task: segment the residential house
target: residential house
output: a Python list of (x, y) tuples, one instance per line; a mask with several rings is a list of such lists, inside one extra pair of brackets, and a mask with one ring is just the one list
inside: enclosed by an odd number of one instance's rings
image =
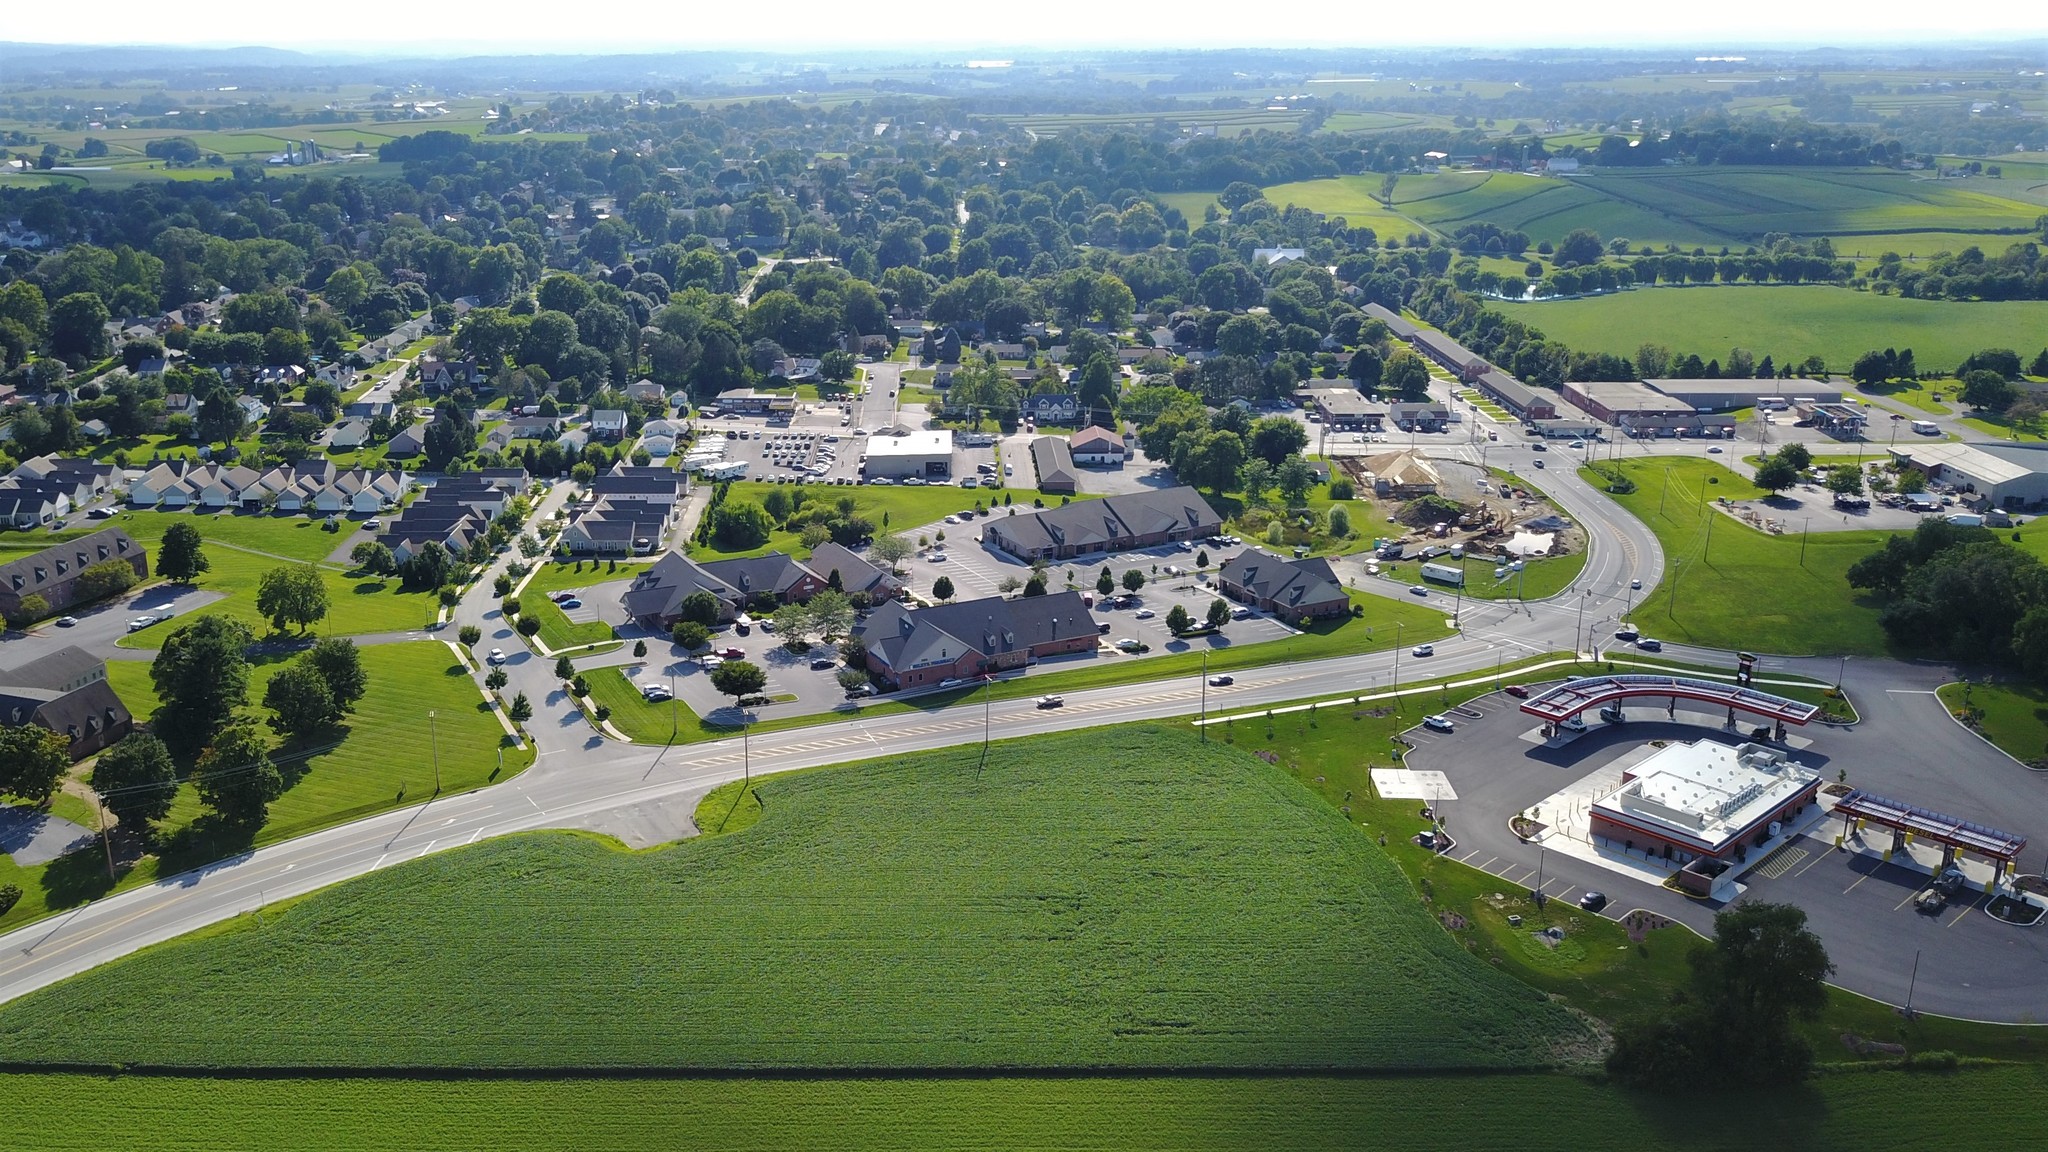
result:
[(65, 485), (42, 480), (9, 478), (0, 482), (0, 524), (19, 529), (29, 529), (48, 525), (67, 514), (74, 505)]
[(77, 578), (85, 569), (102, 562), (119, 559), (132, 565), (139, 580), (149, 576), (146, 550), (119, 528), (106, 528), (74, 540), (62, 542), (0, 566), (0, 615), (16, 615), (23, 599), (31, 595), (41, 596), (51, 611), (59, 611), (78, 602)]
[(1078, 419), (1080, 412), (1078, 397), (1072, 394), (1044, 394), (1024, 397), (1020, 405), (1026, 418), (1035, 423), (1059, 425), (1071, 425)]
[(395, 434), (386, 444), (386, 457), (393, 459), (405, 459), (421, 455), (424, 451), (424, 440), (427, 424), (422, 422), (408, 427)]
[(1078, 474), (1066, 439), (1055, 436), (1042, 436), (1031, 440), (1030, 451), (1037, 477), (1037, 487), (1044, 493), (1071, 495), (1078, 492)]
[(665, 392), (662, 386), (649, 379), (643, 378), (628, 385), (625, 390), (628, 397), (638, 403), (660, 405), (665, 402)]
[(0, 673), (0, 722), (10, 726), (36, 725), (65, 736), (70, 742), (70, 754), (74, 760), (93, 754), (124, 738), (133, 728), (132, 714), (107, 682), (105, 662), (81, 648), (69, 646)]
[(1180, 487), (1079, 501), (1033, 513), (992, 517), (983, 528), (983, 542), (1021, 559), (1067, 559), (1085, 554), (1145, 548), (1213, 535), (1221, 529), (1221, 519), (1193, 487)]
[(1091, 425), (1069, 437), (1068, 446), (1072, 461), (1079, 465), (1120, 467), (1126, 460), (1128, 449), (1122, 437), (1111, 430), (1097, 425)]
[(1274, 248), (1255, 248), (1252, 254), (1253, 261), (1256, 265), (1267, 266), (1285, 262), (1302, 261), (1306, 256), (1305, 250), (1298, 248), (1276, 247)]
[(1285, 620), (1341, 616), (1350, 612), (1350, 598), (1327, 561), (1319, 556), (1291, 561), (1253, 547), (1230, 559), (1218, 573), (1218, 588), (1230, 599), (1253, 606)]
[(608, 441), (617, 441), (625, 435), (627, 424), (626, 414), (623, 410), (609, 409), (596, 409), (591, 412), (590, 430), (592, 435)]
[(441, 360), (424, 356), (419, 363), (419, 381), (421, 390), (428, 395), (442, 395), (460, 388), (474, 389), (484, 381), (476, 360), (472, 357), (455, 360)]
[(369, 437), (370, 422), (360, 419), (348, 419), (331, 430), (327, 439), (326, 446), (336, 450), (348, 450), (362, 447)]
[(307, 376), (306, 369), (297, 365), (266, 365), (257, 368), (253, 374), (252, 382), (258, 386), (274, 385), (282, 391), (288, 391), (296, 388), (304, 382)]
[(854, 634), (863, 647), (869, 671), (896, 688), (918, 688), (1016, 669), (1047, 657), (1094, 652), (1099, 642), (1098, 626), (1078, 592), (1066, 591), (1043, 596), (1008, 599), (998, 597), (912, 609), (897, 601), (885, 602), (855, 626)]

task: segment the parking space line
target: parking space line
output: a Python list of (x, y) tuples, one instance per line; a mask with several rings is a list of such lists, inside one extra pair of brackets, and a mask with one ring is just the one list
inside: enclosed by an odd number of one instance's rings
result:
[(1845, 896), (1856, 887), (1869, 878), (1874, 873), (1865, 873), (1842, 891)]
[(1794, 873), (1794, 877), (1802, 876), (1808, 871), (1830, 857), (1827, 852), (1822, 852), (1814, 855), (1813, 859), (1796, 873)]
[[(1499, 858), (1497, 855), (1491, 857), (1484, 863), (1478, 866), (1482, 870), (1490, 871), (1491, 867)], [(1476, 849), (1474, 853), (1476, 856)]]
[(1911, 892), (1894, 907), (1894, 911), (1898, 911), (1917, 898), (1919, 891), (1915, 890)]

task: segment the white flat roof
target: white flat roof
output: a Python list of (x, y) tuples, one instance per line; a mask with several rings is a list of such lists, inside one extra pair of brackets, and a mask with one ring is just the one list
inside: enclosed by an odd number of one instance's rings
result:
[(2023, 463), (1975, 446), (1959, 443), (1918, 444), (1892, 449), (1892, 455), (1926, 467), (1941, 466), (1963, 472), (1981, 483), (1994, 484), (2015, 481), (2048, 468), (2048, 452), (2031, 463)]
[(1630, 770), (1633, 779), (1594, 804), (1594, 811), (1717, 853), (1744, 830), (1818, 781), (1818, 774), (1761, 745), (1745, 744), (1737, 748), (1703, 739), (1694, 743), (1669, 745)]
[(953, 432), (949, 430), (923, 430), (899, 436), (875, 436), (868, 439), (865, 452), (870, 458), (900, 456), (950, 456), (953, 450)]

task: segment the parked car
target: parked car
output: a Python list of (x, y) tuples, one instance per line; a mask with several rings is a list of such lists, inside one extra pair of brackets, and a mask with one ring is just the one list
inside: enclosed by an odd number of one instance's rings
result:
[(936, 550), (929, 555), (928, 560), (932, 562), (945, 562), (948, 558), (946, 553), (942, 550)]
[(507, 659), (506, 655), (502, 649), (494, 647), (489, 652), (486, 658), (488, 663), (494, 666), (503, 665)]
[(836, 667), (836, 661), (828, 657), (814, 657), (810, 662), (810, 667), (814, 670), (830, 670)]
[(1529, 689), (1521, 685), (1507, 685), (1504, 690), (1509, 696), (1516, 698), (1526, 698), (1530, 696)]
[(1215, 687), (1222, 687), (1234, 684), (1234, 676), (1229, 674), (1220, 674), (1209, 677), (1208, 681), (1209, 685)]
[(1589, 912), (1598, 912), (1608, 904), (1608, 897), (1601, 892), (1589, 890), (1580, 897), (1578, 903), (1581, 908)]
[(673, 692), (665, 685), (650, 683), (641, 686), (641, 693), (646, 701), (651, 702), (665, 701), (673, 698)]
[(1063, 706), (1065, 700), (1059, 695), (1049, 695), (1038, 698), (1036, 702), (1037, 708), (1042, 709), (1057, 708)]
[(1118, 640), (1115, 645), (1118, 650), (1127, 653), (1136, 653), (1142, 646), (1138, 640), (1126, 637)]
[(564, 610), (580, 609), (583, 605), (579, 598), (571, 597), (557, 602), (558, 606)]
[(1240, 606), (1233, 609), (1230, 614), (1232, 620), (1244, 620), (1253, 617), (1255, 614), (1252, 609)]
[(1441, 714), (1434, 714), (1424, 717), (1423, 726), (1432, 730), (1444, 732), (1451, 732), (1455, 730), (1455, 725), (1452, 720)]
[(848, 689), (845, 696), (849, 699), (856, 699), (876, 695), (876, 688), (871, 684), (860, 684)]
[(1415, 657), (1428, 657), (1433, 656), (1433, 645), (1429, 644), (1415, 646), (1411, 651), (1411, 655)]
[(76, 618), (72, 616), (67, 615), (57, 618), (55, 624), (59, 627), (70, 627), (75, 626), (78, 622)]
[(737, 647), (730, 647), (714, 650), (714, 654), (725, 660), (741, 660), (745, 658), (745, 652)]
[(556, 590), (548, 593), (548, 599), (558, 604), (566, 600), (576, 598), (577, 593), (565, 590)]
[(97, 507), (88, 511), (87, 515), (89, 519), (105, 519), (112, 518), (115, 514), (115, 510), (108, 507)]

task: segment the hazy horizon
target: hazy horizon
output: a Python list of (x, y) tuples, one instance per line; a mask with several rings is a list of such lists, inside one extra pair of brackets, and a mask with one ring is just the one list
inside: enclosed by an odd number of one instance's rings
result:
[[(985, 31), (963, 32), (957, 5), (915, 0), (893, 6), (883, 18), (809, 0), (799, 0), (770, 28), (744, 8), (686, 13), (645, 0), (623, 0), (605, 8), (602, 24), (535, 31), (535, 21), (497, 22), (477, 18), (474, 10), (422, 7), (390, 0), (361, 0), (349, 6), (349, 27), (401, 29), (403, 43), (376, 43), (372, 32), (337, 41), (329, 9), (282, 10), (247, 0), (220, 0), (198, 20), (164, 22), (160, 5), (110, 0), (85, 20), (69, 10), (25, 6), (11, 13), (4, 39), (18, 44), (134, 48), (270, 48), (348, 56), (412, 56), (463, 53), (558, 55), (716, 50), (793, 54), (824, 51), (968, 52), (996, 58), (1077, 47), (1145, 51), (1242, 48), (1405, 49), (1715, 49), (1920, 46), (2048, 37), (2039, 3), (1995, 0), (1956, 9), (1882, 0), (1847, 9), (1746, 0), (1729, 0), (1708, 12), (1649, 8), (1616, 0), (1587, 0), (1564, 9), (1482, 0), (1460, 6), (1453, 36), (1434, 13), (1376, 10), (1362, 22), (1355, 6), (1331, 0), (1303, 0), (1284, 11), (1284, 25), (1163, 28), (1155, 14), (1066, 0), (1047, 0), (1034, 8), (1028, 29), (984, 20)], [(145, 36), (108, 37), (107, 28), (150, 26)], [(1344, 25), (1362, 26), (1355, 40), (1344, 36)]]

